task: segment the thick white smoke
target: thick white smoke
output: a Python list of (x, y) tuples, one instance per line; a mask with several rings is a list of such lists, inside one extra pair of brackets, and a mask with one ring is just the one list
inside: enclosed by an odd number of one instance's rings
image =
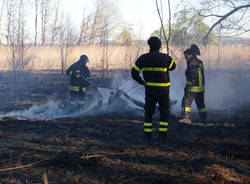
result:
[(123, 94), (119, 92), (121, 90), (125, 92), (129, 95), (132, 96), (138, 100), (143, 100), (144, 97), (141, 97), (144, 95), (143, 91), (135, 93), (134, 94), (135, 90), (142, 90), (144, 89), (133, 82), (133, 81), (119, 77), (115, 77), (112, 82), (111, 87), (107, 88), (99, 87), (97, 88), (99, 93), (90, 97), (86, 96), (86, 104), (84, 109), (79, 109), (78, 111), (70, 112), (68, 108), (62, 105), (62, 101), (50, 100), (45, 104), (33, 104), (29, 109), (21, 110), (14, 111), (3, 114), (0, 115), (1, 118), (6, 117), (24, 118), (35, 119), (52, 119), (69, 117), (86, 116), (90, 116), (110, 114), (120, 114), (129, 112), (133, 112), (133, 114), (140, 114), (143, 108), (136, 105), (130, 100), (127, 99)]
[[(144, 87), (132, 80), (131, 76), (126, 77), (113, 77), (112, 84), (109, 88), (98, 87), (98, 90), (102, 98), (97, 97), (87, 98), (87, 102), (84, 110), (80, 110), (76, 112), (68, 112), (66, 108), (62, 108), (62, 103), (59, 101), (50, 100), (45, 104), (34, 104), (29, 109), (9, 112), (5, 114), (0, 115), (2, 117), (21, 117), (35, 119), (51, 119), (67, 117), (104, 115), (112, 113), (115, 114), (124, 114), (131, 112), (140, 116), (143, 116), (143, 107), (139, 106), (129, 99), (122, 93), (119, 92), (119, 90), (123, 91), (130, 97), (142, 103), (144, 103), (145, 94)], [(225, 116), (232, 117), (245, 115), (249, 119), (250, 102), (250, 98), (249, 94), (250, 90), (250, 85), (246, 85), (247, 79), (244, 77), (248, 75), (241, 72), (225, 72), (219, 71), (213, 72), (206, 72), (206, 82), (205, 103), (208, 111), (208, 115), (215, 112), (220, 113)], [(185, 81), (184, 71), (179, 71), (177, 72), (173, 71), (170, 75), (171, 79), (170, 96), (170, 100), (178, 100), (177, 104), (172, 106), (172, 113), (179, 116), (181, 111), (181, 101), (184, 93)], [(192, 107), (192, 112), (197, 112), (197, 108), (194, 101)], [(242, 110), (243, 114), (239, 114)]]
[[(250, 85), (246, 85), (247, 80), (246, 76), (248, 75), (243, 71), (206, 71), (205, 75), (206, 81), (205, 103), (207, 108), (208, 113), (221, 113), (222, 116), (232, 117), (240, 113), (244, 110), (250, 109), (250, 98), (249, 94), (250, 90)], [(172, 78), (171, 86), (170, 90), (171, 98), (178, 100), (178, 104), (173, 107), (173, 112), (179, 115), (181, 110), (181, 101), (184, 94), (184, 89), (186, 81), (183, 70), (183, 72), (179, 72), (173, 73)], [(194, 101), (192, 104), (192, 111), (197, 113), (197, 107)]]

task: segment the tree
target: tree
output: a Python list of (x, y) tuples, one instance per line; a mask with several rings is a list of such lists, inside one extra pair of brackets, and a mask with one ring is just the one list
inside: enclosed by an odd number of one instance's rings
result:
[[(170, 44), (178, 46), (188, 46), (193, 43), (200, 44), (202, 44), (203, 38), (209, 29), (209, 26), (204, 23), (200, 17), (189, 17), (188, 13), (184, 11), (181, 11), (179, 15), (175, 24), (172, 24), (172, 31), (171, 29), (172, 35), (170, 40)], [(211, 44), (216, 44), (218, 43), (218, 39), (213, 32), (209, 35), (208, 40), (208, 44), (213, 45)], [(161, 29), (155, 30), (152, 34), (152, 35), (159, 36), (162, 31), (160, 30), (163, 28), (159, 28)], [(166, 33), (168, 33), (168, 30), (165, 30)]]
[(35, 5), (35, 32), (34, 43), (35, 41), (34, 46), (37, 46), (37, 42), (38, 32), (38, 0), (36, 0), (34, 1)]
[(158, 0), (155, 0), (156, 4), (157, 10), (161, 24), (161, 28), (163, 29), (160, 29), (160, 39), (161, 37), (162, 32), (166, 43), (167, 49), (167, 54), (169, 54), (169, 43), (171, 36), (171, 7), (170, 0), (167, 1), (168, 5), (169, 20), (168, 23), (168, 37), (166, 34), (164, 26), (163, 14), (162, 1), (160, 0), (161, 10), (159, 7)]
[(2, 0), (1, 8), (0, 13), (0, 47), (2, 44), (2, 38), (1, 40), (2, 32), (2, 21), (4, 9), (5, 4), (5, 0)]
[(74, 44), (76, 41), (76, 37), (71, 25), (72, 25), (72, 23), (68, 17), (65, 21), (64, 18), (64, 17), (62, 14), (61, 21), (59, 28), (59, 44), (60, 48), (61, 66), (61, 73), (63, 74), (66, 68), (71, 49), (70, 49)]
[[(194, 19), (194, 23), (192, 24), (188, 30), (188, 32), (190, 35), (190, 42), (188, 44), (190, 45), (192, 43), (202, 44), (203, 43), (203, 39), (207, 33), (209, 29), (212, 29), (209, 26), (204, 23), (201, 17), (195, 17)], [(212, 32), (208, 35), (207, 36), (207, 44), (212, 45), (214, 45), (218, 43), (218, 39), (213, 31), (210, 31)]]
[(194, 9), (195, 13), (197, 14), (205, 20), (205, 19), (209, 19), (213, 22), (210, 28), (204, 36), (203, 41), (205, 45), (208, 41), (208, 37), (215, 28), (219, 28), (222, 32), (224, 29), (224, 34), (235, 35), (240, 35), (250, 31), (249, 13), (250, 13), (249, 9), (250, 7), (250, 1), (248, 0), (202, 0), (201, 3), (201, 8), (197, 9)]
[(56, 10), (52, 12), (54, 12), (54, 18), (53, 22), (51, 26), (51, 46), (53, 46), (57, 35), (58, 35), (59, 30), (58, 21), (59, 13), (60, 5), (60, 1), (56, 0), (58, 1), (54, 1), (55, 5), (54, 3), (54, 8), (52, 9)]
[(41, 35), (42, 45), (44, 45), (46, 41), (48, 21), (49, 21), (50, 13), (51, 0), (41, 0)]
[(131, 32), (127, 29), (129, 28), (124, 27), (122, 32), (120, 34), (119, 33), (115, 39), (115, 43), (123, 45), (131, 45), (133, 41), (133, 38)]
[(6, 7), (7, 5), (7, 33), (6, 37), (7, 41), (7, 45), (10, 45), (11, 43), (12, 32), (12, 28), (14, 28), (13, 24), (14, 18), (14, 16), (15, 2), (12, 0), (8, 1), (7, 1)]
[(116, 30), (119, 26), (119, 13), (118, 11), (114, 0), (96, 0), (95, 7), (92, 24), (90, 29), (89, 43), (93, 44), (94, 43), (98, 41), (100, 43), (104, 41), (103, 39), (107, 39), (111, 36), (110, 34)]
[(89, 15), (85, 16), (86, 10), (86, 6), (83, 11), (82, 23), (81, 24), (79, 37), (77, 43), (78, 46), (83, 42), (87, 40), (87, 34), (90, 28), (91, 15)]

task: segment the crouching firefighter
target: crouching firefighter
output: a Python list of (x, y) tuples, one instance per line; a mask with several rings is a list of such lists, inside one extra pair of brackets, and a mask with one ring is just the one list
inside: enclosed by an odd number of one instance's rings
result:
[(69, 101), (70, 107), (70, 111), (74, 111), (84, 107), (85, 101), (85, 96), (87, 88), (90, 84), (90, 72), (86, 64), (89, 60), (87, 56), (85, 55), (81, 55), (78, 61), (71, 65), (66, 71), (67, 76), (71, 77), (70, 78), (70, 84), (69, 88), (70, 92), (70, 103)]
[[(159, 105), (160, 116), (159, 121), (158, 132), (160, 139), (165, 138), (167, 134), (168, 129), (169, 107), (169, 91), (170, 83), (169, 72), (175, 69), (176, 65), (173, 59), (169, 55), (159, 52), (159, 50), (161, 47), (161, 40), (157, 37), (150, 37), (147, 42), (150, 48), (149, 52), (140, 56), (135, 63), (131, 71), (132, 78), (140, 84), (145, 86), (145, 103), (144, 110), (145, 108), (144, 123), (144, 135), (146, 139), (151, 138), (153, 129), (153, 115), (155, 111), (156, 104), (158, 103)], [(143, 80), (140, 75), (141, 71), (143, 75)]]
[(197, 58), (197, 55), (201, 55), (199, 49), (196, 45), (192, 45), (191, 48), (184, 51), (184, 55), (187, 62), (187, 67), (185, 73), (186, 78), (187, 82), (185, 87), (184, 90), (184, 95), (182, 101), (182, 114), (183, 118), (178, 122), (182, 123), (191, 124), (191, 118), (190, 120), (191, 110), (191, 105), (193, 101), (194, 100), (195, 100), (199, 113), (200, 118), (202, 122), (206, 122), (207, 114), (206, 109), (204, 101), (205, 86), (205, 82), (204, 69), (203, 64), (201, 60)]

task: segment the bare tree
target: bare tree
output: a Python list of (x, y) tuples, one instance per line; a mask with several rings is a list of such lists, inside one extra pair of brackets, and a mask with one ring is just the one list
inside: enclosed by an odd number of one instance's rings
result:
[(80, 45), (83, 41), (84, 39), (87, 40), (86, 35), (87, 37), (87, 32), (89, 31), (90, 27), (91, 15), (87, 15), (89, 16), (85, 17), (85, 8), (87, 7), (85, 7), (83, 12), (83, 16), (81, 25), (79, 37), (77, 43), (77, 45)]
[[(116, 6), (115, 1), (109, 0), (96, 0), (95, 9), (93, 18), (93, 22), (91, 27), (90, 38), (89, 43), (93, 43), (97, 41), (101, 42), (102, 38), (106, 38), (110, 36), (111, 35), (106, 36), (108, 34), (109, 34), (117, 28), (119, 24), (119, 14)], [(102, 36), (104, 35), (105, 33), (105, 36)]]
[(51, 0), (41, 0), (41, 35), (42, 45), (44, 45), (46, 41), (47, 26), (48, 24), (50, 9)]
[(167, 54), (169, 54), (169, 43), (171, 36), (171, 7), (170, 0), (168, 0), (168, 13), (169, 17), (168, 22), (168, 36), (166, 36), (164, 22), (163, 18), (163, 14), (162, 1), (160, 0), (161, 7), (161, 11), (159, 8), (158, 0), (156, 0), (156, 4), (157, 10), (160, 20), (162, 29), (161, 30), (163, 31), (163, 35), (166, 43), (167, 50)]
[(24, 2), (25, 1), (22, 0), (18, 1), (13, 1), (9, 2), (8, 7), (7, 5), (8, 9), (7, 20), (9, 21), (8, 26), (8, 32), (7, 39), (9, 43), (9, 47), (10, 51), (9, 61), (10, 67), (11, 72), (9, 73), (11, 74), (9, 79), (10, 91), (10, 100), (19, 100), (22, 98), (22, 94), (21, 96), (23, 90), (27, 84), (27, 82), (25, 82), (26, 71), (30, 69), (31, 69), (32, 65), (30, 65), (33, 59), (32, 54), (29, 53), (29, 49), (27, 45), (25, 45), (25, 38), (26, 40), (25, 31), (25, 27), (24, 6)]
[(5, 4), (5, 0), (3, 0), (2, 3), (0, 13), (0, 48), (2, 45), (2, 38), (1, 40), (2, 32), (2, 21), (4, 9)]
[(38, 8), (39, 4), (38, 6), (38, 0), (36, 0), (34, 1), (35, 5), (35, 32), (34, 43), (35, 41), (34, 46), (37, 46), (37, 42), (38, 32)]
[(60, 5), (60, 1), (57, 0), (54, 5), (54, 8), (52, 9), (55, 9), (54, 19), (53, 21), (51, 33), (51, 46), (55, 45), (54, 44), (54, 42), (59, 30), (58, 27), (59, 29), (58, 22), (59, 11)]
[(76, 40), (76, 37), (74, 33), (72, 28), (71, 27), (72, 23), (68, 18), (65, 22), (63, 19), (63, 15), (62, 18), (59, 29), (60, 35), (59, 43), (60, 47), (61, 66), (61, 70), (62, 74), (63, 74), (66, 68), (68, 60), (70, 53), (70, 47), (73, 46)]
[(90, 39), (89, 38), (89, 43), (94, 43), (95, 38), (97, 30), (97, 28), (101, 14), (100, 9), (101, 9), (100, 5), (101, 7), (101, 0), (96, 0), (96, 4), (94, 16), (93, 21), (91, 28)]
[(14, 12), (13, 14), (15, 8), (15, 4), (14, 0), (7, 1), (7, 5), (6, 3), (7, 9), (7, 33), (6, 37), (7, 41), (7, 45), (10, 45), (11, 43), (11, 37), (12, 33), (11, 29), (14, 28), (13, 24), (14, 14), (13, 16)]
[(202, 0), (201, 3), (201, 8), (197, 10), (197, 9), (194, 11), (205, 19), (209, 18), (213, 20), (214, 22), (203, 39), (204, 44), (206, 44), (209, 35), (214, 28), (219, 26), (229, 34), (232, 35), (240, 35), (250, 31), (250, 19), (248, 18), (250, 14), (249, 7), (250, 9), (250, 1), (248, 0)]
[(21, 0), (19, 1), (18, 14), (18, 27), (17, 32), (18, 30), (17, 35), (17, 44), (21, 43), (20, 42), (22, 28), (23, 18), (23, 0)]

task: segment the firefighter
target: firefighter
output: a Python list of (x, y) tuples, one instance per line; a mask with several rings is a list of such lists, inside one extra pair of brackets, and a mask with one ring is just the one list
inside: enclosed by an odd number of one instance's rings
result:
[(87, 66), (86, 65), (89, 60), (87, 56), (85, 55), (81, 55), (78, 61), (73, 64), (66, 70), (66, 73), (69, 77), (70, 75), (70, 84), (69, 88), (70, 92), (70, 110), (74, 111), (80, 108), (83, 108), (85, 103), (85, 96), (87, 87), (90, 85), (90, 72)]
[[(147, 42), (150, 48), (149, 52), (140, 56), (135, 63), (131, 71), (132, 78), (140, 84), (145, 86), (145, 103), (144, 110), (145, 108), (144, 123), (144, 135), (146, 139), (150, 139), (152, 135), (153, 125), (152, 121), (153, 119), (153, 115), (155, 111), (156, 104), (158, 103), (159, 105), (160, 116), (159, 120), (158, 133), (160, 138), (165, 138), (167, 134), (168, 128), (169, 104), (169, 91), (170, 83), (169, 72), (175, 69), (176, 65), (174, 61), (170, 56), (159, 51), (161, 47), (161, 40), (157, 37), (150, 37)], [(141, 71), (143, 75), (143, 79), (140, 75)]]
[(199, 115), (202, 121), (205, 122), (207, 117), (206, 109), (204, 101), (205, 85), (204, 69), (203, 64), (201, 60), (197, 58), (197, 55), (200, 55), (200, 51), (198, 47), (196, 45), (192, 45), (191, 48), (184, 51), (184, 55), (187, 62), (187, 68), (185, 72), (186, 79), (187, 81), (186, 85), (184, 89), (184, 95), (182, 101), (182, 114), (183, 118), (178, 122), (183, 123), (190, 124), (192, 123), (190, 118), (191, 112), (191, 105), (193, 101), (194, 100), (195, 100), (199, 113)]

